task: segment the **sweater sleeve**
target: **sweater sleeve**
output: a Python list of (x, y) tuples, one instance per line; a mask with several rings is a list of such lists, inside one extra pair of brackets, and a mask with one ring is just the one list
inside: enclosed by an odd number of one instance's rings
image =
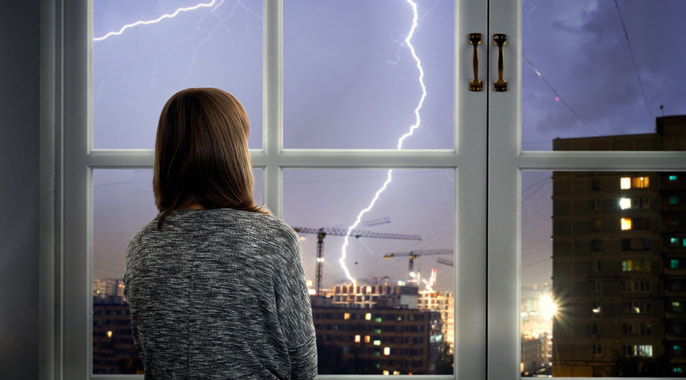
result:
[(296, 234), (291, 229), (285, 247), (287, 249), (286, 262), (277, 277), (276, 289), (278, 310), (282, 323), (282, 331), (288, 342), (288, 348), (291, 365), (291, 379), (316, 379), (318, 370), (317, 363), (316, 337), (313, 322), (309, 294), (306, 283), (301, 250)]

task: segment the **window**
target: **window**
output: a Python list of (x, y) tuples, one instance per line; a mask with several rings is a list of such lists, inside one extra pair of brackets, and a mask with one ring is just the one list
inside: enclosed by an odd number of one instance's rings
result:
[(620, 189), (626, 190), (631, 188), (631, 178), (627, 177), (622, 177), (620, 180)]
[(624, 283), (624, 291), (626, 292), (649, 293), (651, 289), (651, 285), (649, 280), (626, 280)]
[(620, 226), (621, 230), (625, 231), (632, 230), (648, 230), (650, 225), (648, 218), (620, 218)]
[(627, 356), (644, 357), (652, 357), (653, 355), (652, 345), (625, 345), (625, 350), (624, 354)]
[(634, 188), (636, 189), (649, 188), (649, 177), (639, 176), (641, 177), (620, 177), (620, 189), (625, 190)]
[(650, 301), (646, 300), (639, 301), (623, 301), (623, 309), (624, 313), (629, 314), (650, 314), (652, 311), (652, 305)]
[(649, 186), (649, 178), (647, 177), (636, 177), (632, 178), (632, 187), (635, 188), (648, 188)]
[(632, 219), (630, 218), (621, 218), (620, 221), (621, 230), (625, 231), (627, 230), (631, 230), (632, 228)]
[(643, 251), (650, 250), (650, 240), (646, 238), (647, 239), (637, 238), (633, 238), (631, 239), (622, 239), (621, 242), (622, 250), (629, 251)]
[(647, 259), (634, 259), (630, 260), (622, 260), (622, 271), (624, 272), (637, 271), (639, 272), (644, 271), (651, 271), (651, 260)]
[(680, 267), (679, 259), (670, 259), (670, 269), (679, 269)]
[[(261, 55), (264, 51), (263, 64), (248, 68), (250, 73), (259, 72), (259, 84), (245, 86), (247, 92), (260, 89), (246, 96), (253, 99), (250, 114), (259, 114), (262, 122), (253, 120), (253, 130), (263, 135), (251, 134), (251, 146), (254, 151), (253, 162), (257, 170), (261, 171), (264, 179), (263, 199), (277, 215), (286, 217), (289, 201), (285, 199), (289, 180), (298, 176), (289, 172), (304, 170), (341, 170), (363, 171), (371, 168), (380, 172), (392, 167), (405, 170), (431, 170), (442, 168), (441, 176), (447, 176), (454, 181), (455, 202), (445, 207), (453, 213), (459, 206), (459, 214), (454, 217), (460, 227), (470, 226), (468, 238), (453, 235), (457, 252), (478, 252), (483, 254), (457, 256), (455, 266), (456, 276), (470, 285), (469, 292), (456, 297), (473, 309), (469, 312), (464, 305), (456, 305), (457, 313), (466, 313), (476, 311), (478, 315), (483, 315), (482, 326), (472, 326), (456, 325), (454, 330), (462, 336), (471, 337), (466, 341), (477, 342), (483, 346), (457, 351), (462, 363), (467, 362), (475, 364), (464, 370), (475, 374), (467, 378), (483, 378), (483, 368), (488, 368), (494, 378), (506, 378), (502, 373), (509, 373), (513, 370), (496, 364), (515, 355), (519, 337), (516, 331), (505, 334), (485, 334), (487, 330), (509, 325), (519, 306), (515, 296), (519, 290), (519, 274), (512, 274), (520, 269), (519, 258), (528, 252), (516, 244), (516, 231), (524, 216), (529, 214), (519, 211), (523, 194), (512, 190), (518, 188), (520, 172), (533, 172), (561, 168), (566, 171), (581, 168), (598, 171), (606, 169), (625, 172), (638, 165), (644, 170), (683, 166), (682, 160), (657, 153), (649, 156), (625, 152), (621, 150), (605, 155), (588, 150), (584, 155), (568, 156), (559, 152), (541, 152), (531, 153), (532, 146), (525, 143), (532, 138), (523, 136), (524, 145), (518, 144), (520, 124), (535, 125), (528, 122), (522, 123), (515, 115), (522, 110), (510, 111), (496, 103), (490, 108), (481, 98), (487, 99), (486, 94), (470, 94), (462, 88), (463, 78), (439, 79), (448, 89), (448, 94), (459, 93), (458, 98), (448, 101), (461, 106), (449, 108), (450, 117), (455, 116), (455, 136), (451, 135), (453, 129), (451, 124), (447, 138), (444, 133), (436, 139), (442, 148), (429, 152), (416, 151), (406, 154), (393, 151), (393, 147), (381, 147), (365, 140), (371, 128), (363, 123), (352, 123), (348, 126), (340, 124), (333, 129), (339, 132), (340, 139), (320, 139), (313, 143), (319, 146), (301, 146), (311, 140), (292, 134), (297, 123), (292, 119), (294, 112), (279, 114), (281, 109), (291, 107), (289, 92), (298, 87), (298, 79), (289, 79), (288, 70), (304, 71), (315, 66), (320, 62), (301, 63), (308, 54), (300, 54), (296, 51), (282, 51), (283, 29), (290, 28), (286, 14), (281, 20), (281, 6), (284, 13), (292, 11), (291, 2), (264, 2), (265, 9), (252, 21), (263, 26), (256, 29), (255, 24), (242, 25), (265, 33), (257, 44), (250, 43), (252, 53)], [(66, 229), (65, 248), (71, 258), (65, 268), (62, 278), (75, 279), (67, 282), (64, 292), (70, 304), (77, 305), (66, 312), (75, 314), (78, 318), (64, 318), (71, 321), (86, 319), (90, 312), (88, 305), (90, 301), (77, 298), (84, 290), (73, 288), (90, 282), (86, 277), (92, 268), (83, 268), (89, 261), (88, 255), (91, 247), (87, 247), (92, 226), (87, 225), (92, 213), (88, 212), (91, 187), (90, 171), (111, 170), (150, 169), (152, 156), (149, 151), (136, 151), (134, 147), (123, 147), (121, 152), (101, 144), (110, 142), (102, 132), (95, 133), (96, 146), (99, 150), (91, 151), (86, 142), (70, 143), (74, 134), (90, 135), (89, 131), (79, 130), (80, 126), (70, 124), (69, 135), (64, 137), (67, 141), (64, 152), (80, 152), (76, 158), (68, 157), (65, 167), (68, 172), (68, 190), (78, 188), (78, 192), (65, 191), (67, 209), (76, 213), (83, 210), (83, 216), (74, 215)], [(90, 41), (82, 40), (73, 41), (70, 36), (80, 34), (71, 29), (75, 25), (86, 25), (81, 14), (73, 12), (74, 7), (66, 7), (67, 22), (58, 23), (74, 33), (67, 34), (66, 45), (74, 48), (75, 52), (65, 51), (65, 65), (86, 76), (89, 69), (79, 69), (80, 65), (73, 65), (74, 56), (88, 57), (87, 50)], [(98, 94), (97, 88), (87, 91), (68, 90), (76, 86), (86, 88), (87, 80), (69, 77), (71, 70), (63, 81), (68, 87), (65, 98), (67, 105), (61, 115), (87, 117), (89, 107), (72, 106), (70, 102), (78, 102), (82, 97), (87, 104), (87, 93)], [(457, 46), (460, 54), (470, 48), (464, 40), (467, 30), (487, 30), (482, 25), (486, 17), (474, 16), (478, 11), (465, 12), (460, 8), (460, 12), (441, 12), (449, 15), (466, 14), (456, 33), (455, 42), (448, 44)], [(67, 348), (77, 347), (74, 351), (79, 355), (87, 338), (89, 326), (84, 326), (73, 334), (64, 334)], [(522, 82), (520, 72), (510, 78), (511, 91), (488, 98), (495, 103), (512, 98), (519, 98), (518, 83)], [(494, 214), (488, 219), (490, 230), (488, 236), (498, 236), (488, 243), (489, 253), (485, 248), (486, 235), (479, 222), (486, 210)], [(502, 312), (494, 313), (485, 309), (486, 280), (494, 303), (500, 305)], [(573, 120), (562, 123), (549, 123), (561, 127), (568, 125), (581, 125), (587, 131), (599, 127), (584, 121)], [(308, 132), (302, 134), (318, 134), (329, 126), (309, 119)], [(510, 43), (506, 54), (512, 53), (513, 61), (518, 62), (521, 57), (519, 43)], [(510, 25), (503, 25), (512, 41), (518, 41), (520, 32)], [(449, 71), (461, 76), (470, 70), (457, 69), (457, 62), (448, 62)], [(356, 138), (345, 136), (348, 127), (356, 128)], [(629, 184), (629, 188), (648, 187), (646, 176), (644, 183)], [(371, 146), (361, 148), (370, 151), (352, 151), (359, 148), (354, 140)], [(73, 371), (87, 373), (88, 365), (81, 365)], [(486, 157), (485, 152), (491, 152), (490, 167), (485, 167)], [(490, 125), (486, 125), (479, 114), (488, 115)], [(497, 273), (500, 275), (486, 278), (479, 273)], [(536, 273), (540, 267), (533, 265), (525, 269)], [(559, 143), (545, 137), (545, 144), (553, 145)], [(470, 319), (463, 316), (454, 320), (464, 323)], [(536, 80), (540, 80), (533, 69), (528, 73)], [(513, 70), (511, 66), (506, 66), (505, 71), (506, 76)], [(428, 143), (422, 146), (430, 151), (435, 148)], [(327, 258), (326, 264), (334, 265), (336, 260)], [(499, 8), (494, 4), (488, 8), (495, 12)], [(491, 87), (492, 74), (485, 82)], [(105, 114), (98, 114), (98, 120), (106, 119)], [(461, 8), (473, 5), (459, 2)], [(530, 68), (525, 63), (514, 67)], [(139, 123), (131, 123), (134, 129), (139, 128)], [(491, 42), (486, 37), (487, 44), (481, 48), (489, 47)], [(654, 128), (654, 119), (646, 123)], [(157, 74), (162, 74), (162, 67), (157, 67)], [(70, 180), (76, 176), (80, 178), (76, 183)], [(323, 81), (318, 85), (325, 88), (327, 83)], [(491, 128), (491, 133), (487, 135), (485, 127)], [(487, 200), (492, 203), (490, 208), (485, 206)], [(495, 336), (503, 339), (495, 344)], [(545, 196), (533, 197), (546, 201)], [(329, 239), (326, 247), (334, 246)], [(489, 175), (489, 187), (484, 186)], [(139, 140), (151, 141), (150, 136)], [(522, 112), (529, 117), (535, 113)], [(219, 15), (214, 12), (209, 19)], [(510, 108), (517, 101), (510, 101)], [(453, 141), (457, 142), (456, 147), (451, 146)], [(467, 64), (459, 63), (461, 69)], [(557, 102), (553, 105), (560, 105), (565, 102)], [(615, 225), (607, 230), (616, 230)], [(380, 152), (376, 148), (389, 150)], [(357, 252), (364, 252), (363, 246)], [(518, 20), (512, 25), (520, 25)], [(532, 66), (537, 62), (532, 58)], [(545, 110), (551, 107), (538, 107)], [(588, 191), (587, 183), (583, 188)], [(450, 231), (454, 226), (445, 228)], [(154, 69), (148, 64), (148, 70)], [(104, 57), (97, 57), (101, 62)], [(528, 12), (511, 12), (517, 14)], [(98, 31), (94, 25), (96, 36)], [(261, 77), (263, 71), (266, 78)], [(546, 75), (543, 69), (541, 75)]]
[(670, 237), (669, 240), (669, 246), (672, 247), (686, 247), (686, 238), (682, 237)]
[(630, 209), (632, 204), (631, 198), (628, 198), (624, 197), (619, 199), (619, 206), (621, 210), (623, 210)]

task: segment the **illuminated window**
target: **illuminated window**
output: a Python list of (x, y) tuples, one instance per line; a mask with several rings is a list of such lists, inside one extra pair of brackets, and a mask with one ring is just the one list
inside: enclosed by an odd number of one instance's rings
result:
[(346, 313), (348, 312), (344, 313), (344, 320), (349, 320), (350, 318), (350, 313)]
[(677, 181), (678, 177), (675, 175), (669, 175), (669, 181)]
[(631, 187), (631, 178), (629, 177), (623, 177), (621, 178), (620, 179), (620, 189), (630, 189)]
[(650, 260), (645, 260), (636, 259), (632, 260), (622, 260), (622, 271), (650, 271), (652, 265)]
[(366, 313), (365, 316), (365, 320), (371, 320), (372, 316), (372, 314), (370, 313)]
[(366, 335), (364, 339), (365, 344), (366, 343), (370, 343), (371, 341), (371, 337), (368, 335)]
[(630, 198), (628, 198), (622, 197), (624, 198), (620, 198), (619, 203), (620, 209), (624, 210), (626, 209), (630, 209), (632, 203)]
[(679, 197), (677, 196), (670, 196), (669, 201), (670, 205), (675, 205), (679, 203)]
[(382, 317), (376, 317), (375, 320), (375, 322), (380, 323), (382, 322)]
[(354, 340), (355, 343), (360, 343), (361, 341), (361, 336), (359, 335), (355, 335)]
[(635, 177), (633, 178), (632, 179), (631, 184), (633, 188), (648, 188), (649, 186), (649, 177)]
[(599, 314), (601, 311), (601, 305), (598, 303), (594, 303), (592, 310), (593, 313), (595, 314)]
[(391, 351), (391, 348), (389, 347), (385, 347), (383, 352), (385, 356), (389, 356)]
[(652, 357), (653, 355), (652, 345), (636, 345), (635, 348), (635, 352), (636, 356), (643, 357)]
[(680, 301), (673, 301), (672, 304), (672, 311), (679, 312), (683, 311), (683, 309), (682, 305)]
[(631, 230), (632, 228), (632, 222), (631, 218), (621, 218), (620, 222), (621, 226), (621, 230)]
[(671, 259), (670, 262), (670, 268), (673, 269), (679, 269), (679, 260), (677, 259)]
[(380, 346), (381, 344), (381, 340), (374, 340), (373, 343), (374, 346)]

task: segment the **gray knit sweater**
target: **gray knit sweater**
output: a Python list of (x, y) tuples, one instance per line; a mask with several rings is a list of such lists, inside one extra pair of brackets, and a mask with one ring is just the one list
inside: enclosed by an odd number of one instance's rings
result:
[(144, 368), (146, 379), (314, 379), (317, 375), (317, 358), (314, 328), (298, 238), (294, 231), (283, 222), (270, 215), (229, 209), (181, 210), (172, 212), (164, 222), (162, 231), (156, 231), (156, 218), (129, 241), (126, 255), (125, 294), (130, 304), (133, 334)]

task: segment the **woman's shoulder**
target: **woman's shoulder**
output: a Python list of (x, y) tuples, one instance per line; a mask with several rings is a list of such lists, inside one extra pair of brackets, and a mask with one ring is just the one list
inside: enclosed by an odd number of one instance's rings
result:
[(289, 226), (286, 222), (281, 219), (270, 214), (246, 211), (237, 211), (241, 216), (250, 220), (249, 226), (254, 227), (261, 230), (265, 233), (271, 233), (277, 235), (281, 235), (294, 238), (297, 240), (297, 235), (293, 228)]

